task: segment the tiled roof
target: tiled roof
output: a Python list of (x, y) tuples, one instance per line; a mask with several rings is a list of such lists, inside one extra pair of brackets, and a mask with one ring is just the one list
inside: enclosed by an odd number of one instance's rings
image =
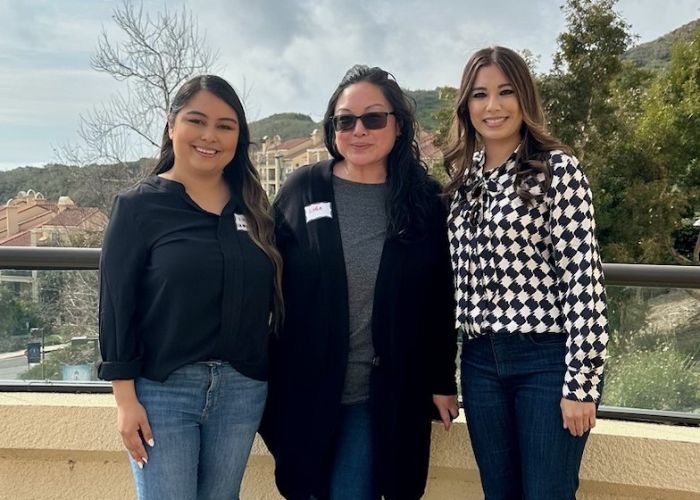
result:
[(0, 241), (0, 246), (31, 246), (31, 230), (27, 230), (11, 236)]
[(41, 225), (56, 226), (62, 226), (66, 227), (77, 226), (82, 222), (94, 214), (99, 212), (99, 209), (87, 207), (68, 207), (53, 218)]
[(310, 139), (305, 137), (297, 138), (289, 139), (285, 141), (274, 147), (275, 150), (287, 150), (292, 149), (300, 145), (305, 142), (310, 141)]

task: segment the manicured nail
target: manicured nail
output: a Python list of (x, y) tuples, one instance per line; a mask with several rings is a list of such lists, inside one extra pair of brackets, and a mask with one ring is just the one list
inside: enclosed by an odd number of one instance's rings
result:
[(137, 467), (138, 465), (139, 469), (143, 469), (144, 466), (142, 462), (141, 461), (137, 461)]
[(142, 459), (145, 464), (149, 463), (148, 462), (148, 459), (145, 457)]
[(154, 440), (155, 439), (151, 438), (147, 441), (147, 444), (151, 447), (153, 447), (155, 443), (154, 444)]

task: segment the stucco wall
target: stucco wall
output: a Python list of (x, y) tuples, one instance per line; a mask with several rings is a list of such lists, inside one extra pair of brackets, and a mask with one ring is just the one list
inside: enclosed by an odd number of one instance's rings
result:
[[(112, 395), (72, 395), (17, 393), (0, 393), (0, 500), (53, 499), (57, 500), (96, 499), (134, 499), (128, 462), (115, 429), (115, 411)], [(583, 500), (673, 500), (700, 499), (700, 429), (608, 421), (600, 421), (589, 441), (581, 473), (582, 482), (579, 497)], [(474, 499), (481, 498), (478, 475), (463, 420), (458, 420), (448, 435), (436, 424), (433, 430), (433, 444), (427, 500)], [(276, 500), (280, 498), (273, 485), (273, 462), (261, 441), (257, 440), (247, 469), (241, 498), (245, 500)]]

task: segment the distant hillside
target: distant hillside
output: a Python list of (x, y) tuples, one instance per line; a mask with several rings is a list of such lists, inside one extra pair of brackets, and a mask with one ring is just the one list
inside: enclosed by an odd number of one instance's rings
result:
[(433, 116), (443, 108), (451, 104), (440, 101), (438, 88), (433, 90), (419, 90), (407, 91), (407, 94), (415, 100), (416, 104), (417, 119), (422, 129), (426, 131), (435, 131), (438, 126), (437, 122)]
[(79, 206), (91, 206), (108, 210), (111, 205), (114, 194), (132, 185), (139, 179), (144, 177), (153, 167), (154, 159), (144, 159), (137, 162), (130, 162), (125, 165), (89, 165), (84, 167), (50, 164), (43, 167), (22, 167), (7, 171), (0, 171), (0, 203), (5, 203), (11, 198), (15, 197), (19, 191), (32, 189), (43, 194), (46, 199), (56, 201), (59, 196), (68, 196)]
[(671, 48), (675, 42), (689, 40), (695, 31), (700, 29), (700, 18), (682, 26), (650, 42), (641, 44), (630, 49), (623, 55), (623, 59), (632, 61), (638, 65), (653, 68), (658, 68), (667, 64), (671, 58)]
[(288, 139), (308, 136), (316, 128), (320, 128), (321, 124), (313, 121), (309, 116), (298, 113), (278, 113), (254, 122), (250, 123), (251, 140), (256, 143), (260, 144), (264, 136), (272, 136), (279, 135), (283, 141)]

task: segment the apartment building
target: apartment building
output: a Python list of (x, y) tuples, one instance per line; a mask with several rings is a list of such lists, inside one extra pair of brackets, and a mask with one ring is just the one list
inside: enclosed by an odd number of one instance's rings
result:
[(294, 138), (282, 141), (280, 136), (264, 137), (262, 143), (251, 151), (251, 158), (260, 175), (262, 184), (270, 199), (274, 197), (286, 178), (298, 167), (330, 158), (330, 155), (326, 149), (323, 140), (323, 131), (315, 128), (308, 137)]
[[(25, 247), (48, 246), (88, 246), (85, 240), (94, 240), (93, 245), (98, 247), (101, 236), (108, 222), (108, 218), (100, 209), (92, 207), (79, 207), (67, 196), (60, 196), (57, 202), (48, 201), (40, 192), (29, 189), (19, 193), (0, 207), (0, 246), (20, 246)], [(20, 286), (29, 286), (33, 300), (38, 299), (38, 290), (37, 271), (0, 270), (0, 283), (16, 283)]]

